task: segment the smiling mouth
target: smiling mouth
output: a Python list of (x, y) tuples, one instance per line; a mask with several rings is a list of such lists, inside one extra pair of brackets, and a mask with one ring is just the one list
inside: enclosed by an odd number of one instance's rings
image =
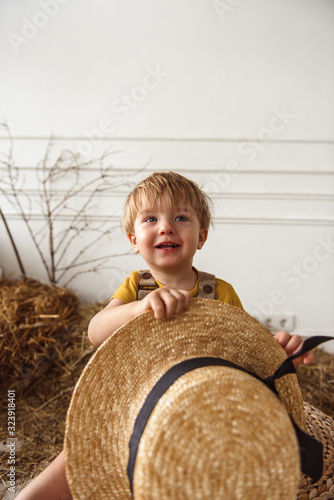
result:
[(179, 247), (180, 245), (173, 243), (166, 243), (158, 245), (157, 244), (156, 248), (163, 249), (171, 249)]

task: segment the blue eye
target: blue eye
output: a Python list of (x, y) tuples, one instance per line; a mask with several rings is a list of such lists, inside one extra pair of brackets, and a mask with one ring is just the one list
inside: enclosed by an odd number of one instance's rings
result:
[(188, 220), (187, 217), (180, 215), (182, 216), (177, 216), (176, 219), (176, 221), (186, 221)]
[(145, 222), (156, 222), (157, 220), (157, 218), (152, 216), (153, 217), (147, 217), (145, 220)]

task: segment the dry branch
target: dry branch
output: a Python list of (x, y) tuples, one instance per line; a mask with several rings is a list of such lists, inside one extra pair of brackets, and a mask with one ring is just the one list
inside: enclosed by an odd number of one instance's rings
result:
[[(43, 217), (39, 228), (35, 228), (34, 221), (33, 195), (25, 189), (26, 180), (21, 170), (15, 166), (13, 155), (13, 140), (8, 125), (4, 122), (3, 126), (8, 134), (9, 144), (7, 156), (0, 160), (0, 192), (14, 209), (24, 223), (36, 251), (50, 283), (68, 286), (78, 274), (92, 272), (91, 268), (85, 266), (93, 263), (94, 273), (106, 268), (106, 256), (91, 257), (104, 240), (110, 244), (110, 236), (117, 226), (110, 226), (108, 214), (102, 219), (96, 221), (88, 217), (93, 213), (100, 193), (110, 193), (120, 186), (131, 186), (133, 174), (116, 172), (110, 161), (114, 152), (108, 149), (98, 158), (87, 161), (83, 161), (80, 155), (68, 149), (64, 150), (53, 159), (54, 139), (50, 139), (43, 158), (35, 167), (39, 213)], [(78, 238), (88, 234), (92, 237), (79, 248), (74, 248)], [(67, 221), (66, 228), (59, 227), (61, 219)], [(87, 170), (94, 173), (87, 177)], [(19, 249), (14, 247), (15, 253), (19, 254)], [(146, 164), (138, 173), (146, 169)]]

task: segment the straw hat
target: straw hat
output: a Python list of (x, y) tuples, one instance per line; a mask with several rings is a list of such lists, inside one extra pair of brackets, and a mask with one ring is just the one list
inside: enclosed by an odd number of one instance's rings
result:
[(320, 410), (309, 404), (304, 401), (304, 406), (306, 418), (306, 432), (323, 444), (323, 472), (321, 478), (315, 482), (305, 475), (302, 476), (299, 482), (297, 496), (298, 500), (303, 500), (334, 499), (334, 422), (332, 418), (325, 414)]
[(240, 309), (214, 300), (193, 299), (189, 308), (181, 314), (165, 320), (156, 321), (150, 311), (132, 320), (115, 332), (96, 352), (87, 365), (75, 389), (67, 416), (65, 437), (66, 473), (74, 499), (124, 500), (132, 498), (149, 500), (200, 499), (255, 499), (286, 500), (296, 498), (298, 482), (301, 478), (298, 445), (289, 414), (300, 428), (306, 428), (302, 396), (295, 374), (289, 374), (275, 382), (280, 400), (261, 382), (246, 372), (227, 366), (204, 366), (185, 373), (174, 381), (159, 398), (152, 411), (140, 438), (133, 474), (133, 498), (127, 471), (130, 439), (139, 413), (152, 389), (171, 368), (180, 363), (193, 358), (213, 357), (226, 359), (256, 374), (263, 379), (271, 375), (286, 358), (285, 352), (262, 325)]

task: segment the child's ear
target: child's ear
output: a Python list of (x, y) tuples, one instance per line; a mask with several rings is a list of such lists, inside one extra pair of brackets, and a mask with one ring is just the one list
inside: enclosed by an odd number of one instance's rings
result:
[(199, 233), (198, 244), (197, 249), (201, 249), (203, 246), (207, 238), (208, 234), (208, 228), (202, 228)]
[(127, 235), (132, 245), (135, 250), (136, 253), (139, 253), (140, 251), (137, 245), (136, 237), (135, 233), (128, 233)]

